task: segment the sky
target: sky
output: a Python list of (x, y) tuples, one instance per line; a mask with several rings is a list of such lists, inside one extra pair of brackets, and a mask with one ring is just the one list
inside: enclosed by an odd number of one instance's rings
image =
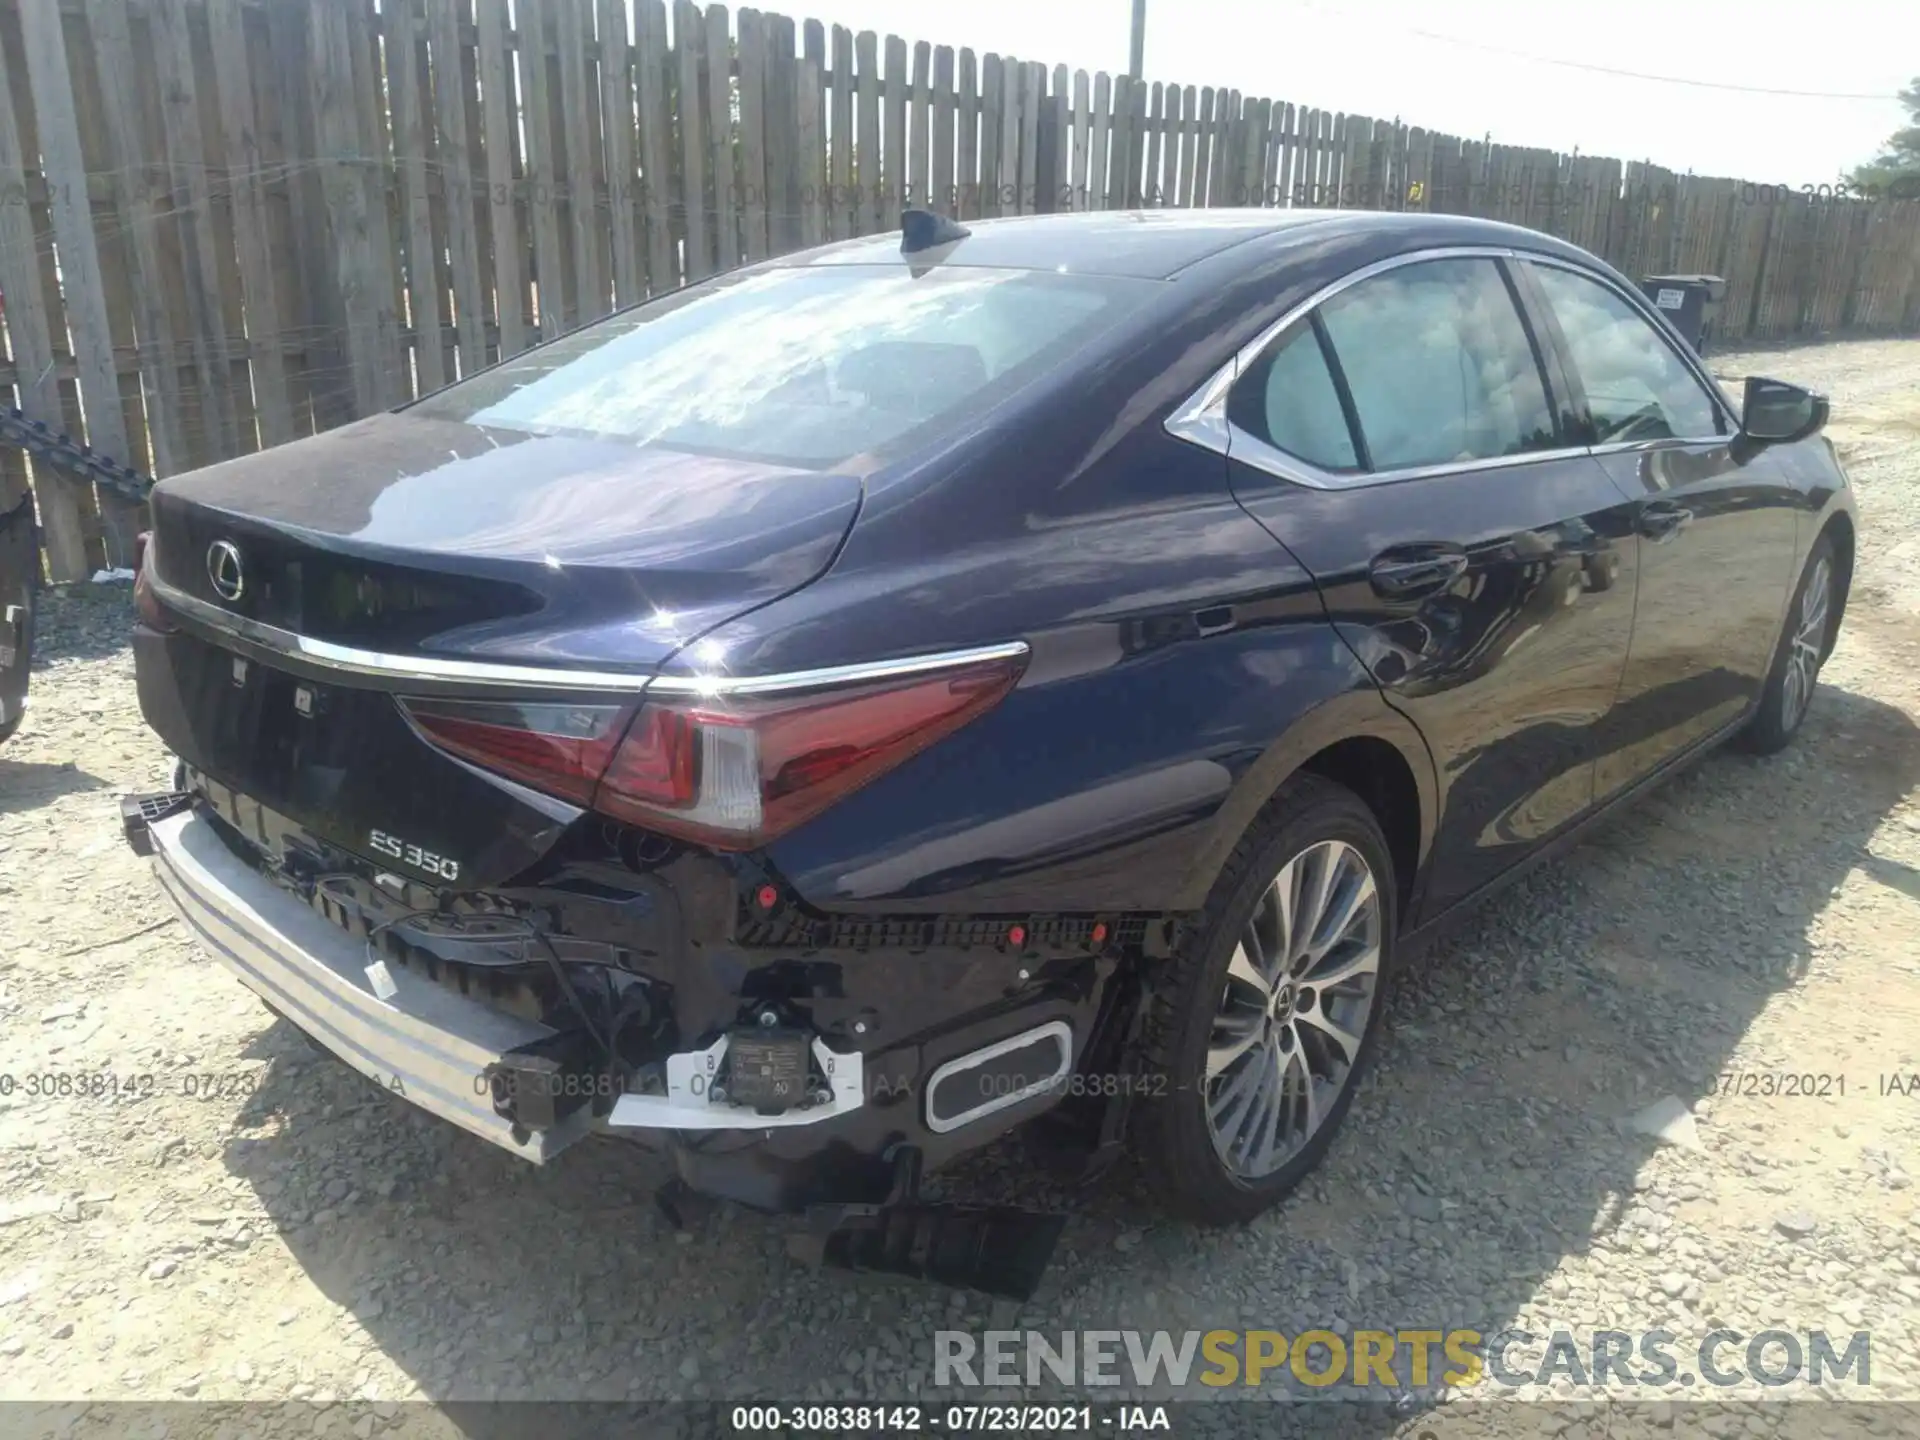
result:
[[(1254, 95), (1416, 124), (1445, 133), (1656, 163), (1673, 169), (1797, 187), (1828, 182), (1873, 156), (1904, 119), (1895, 94), (1920, 74), (1920, 4), (1915, 0), (1822, 0), (1810, 5), (1727, 0), (1457, 0), (1444, 4), (1389, 0), (1147, 0), (1145, 78), (1228, 88)], [(1045, 62), (1121, 75), (1127, 69), (1132, 0), (777, 0), (769, 6), (793, 17)], [(1823, 98), (1714, 89), (1709, 84), (1873, 97)], [(1633, 78), (1578, 66), (1631, 71), (1690, 83)]]

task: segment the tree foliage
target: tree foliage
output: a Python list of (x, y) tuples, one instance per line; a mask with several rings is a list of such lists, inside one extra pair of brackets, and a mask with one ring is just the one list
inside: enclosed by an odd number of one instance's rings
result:
[(1910, 123), (1895, 131), (1879, 155), (1869, 162), (1856, 168), (1848, 178), (1864, 190), (1886, 195), (1891, 198), (1920, 199), (1920, 76), (1899, 93), (1900, 102), (1907, 110)]

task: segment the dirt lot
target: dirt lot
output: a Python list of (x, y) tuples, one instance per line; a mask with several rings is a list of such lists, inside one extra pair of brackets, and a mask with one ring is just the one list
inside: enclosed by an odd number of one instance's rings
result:
[[(1771, 762), (1720, 754), (1483, 912), (1396, 990), (1381, 1060), (1327, 1166), (1283, 1208), (1245, 1232), (1203, 1233), (1159, 1221), (1124, 1171), (1082, 1198), (1046, 1286), (1016, 1322), (1037, 1327), (1520, 1327), (1871, 1331), (1873, 1396), (1920, 1398), (1920, 1095), (1886, 1094), (1884, 1078), (1920, 1070), (1920, 342), (1851, 342), (1714, 361), (1729, 376), (1760, 370), (1828, 388), (1863, 510), (1859, 567), (1846, 628), (1799, 746)], [(424, 1117), (313, 1052), (188, 942), (118, 833), (115, 795), (165, 783), (165, 760), (134, 707), (123, 587), (50, 598), (28, 726), (0, 756), (0, 1071), (16, 1078), (0, 1112), (0, 1393), (17, 1399), (319, 1398), (911, 1397), (930, 1386), (933, 1330), (987, 1327), (990, 1304), (909, 1285), (816, 1274), (786, 1259), (783, 1224), (724, 1208), (675, 1233), (647, 1200), (660, 1175), (633, 1150), (595, 1141), (540, 1171)], [(1690, 1107), (1698, 1145), (1663, 1145), (1621, 1121), (1668, 1094)], [(1723, 1075), (1836, 1076), (1815, 1099), (1724, 1093)], [(984, 1193), (1026, 1183), (1022, 1149), (1009, 1144), (953, 1181)], [(27, 1094), (27, 1076), (85, 1072), (118, 1076), (115, 1094), (62, 1099)], [(320, 1411), (342, 1434), (388, 1422), (382, 1411)]]

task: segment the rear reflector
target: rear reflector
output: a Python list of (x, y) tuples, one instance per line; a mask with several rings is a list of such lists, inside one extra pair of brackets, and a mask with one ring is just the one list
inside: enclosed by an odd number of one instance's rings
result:
[(1018, 658), (983, 661), (898, 680), (768, 696), (680, 696), (649, 699), (638, 709), (614, 705), (559, 705), (406, 698), (400, 704), (429, 742), (474, 764), (637, 826), (723, 850), (747, 850), (768, 842), (931, 745), (996, 704), (1017, 682), (1025, 661)]
[(152, 630), (167, 634), (178, 627), (153, 593), (151, 583), (152, 562), (155, 558), (151, 532), (143, 531), (135, 536), (135, 574), (133, 597), (136, 609), (142, 621)]

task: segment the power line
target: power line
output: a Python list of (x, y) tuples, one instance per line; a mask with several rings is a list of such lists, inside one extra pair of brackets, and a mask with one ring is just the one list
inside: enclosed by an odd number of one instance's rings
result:
[[(1796, 98), (1890, 102), (1900, 102), (1900, 95), (1885, 93), (1816, 91), (1749, 85), (1656, 74), (1536, 54), (1409, 26), (1400, 27), (1403, 33), (1442, 43), (1531, 62), (1644, 81), (1701, 89)], [(1356, 17), (1323, 9), (1312, 0), (1302, 0), (1303, 8), (1334, 18), (1351, 19)]]
[(1748, 85), (1652, 74), (1585, 62), (1542, 56), (1409, 27), (1406, 32), (1427, 39), (1528, 61), (1620, 77), (1694, 88), (1799, 98), (1877, 101), (1898, 101), (1898, 95), (1884, 93), (1815, 91)]

